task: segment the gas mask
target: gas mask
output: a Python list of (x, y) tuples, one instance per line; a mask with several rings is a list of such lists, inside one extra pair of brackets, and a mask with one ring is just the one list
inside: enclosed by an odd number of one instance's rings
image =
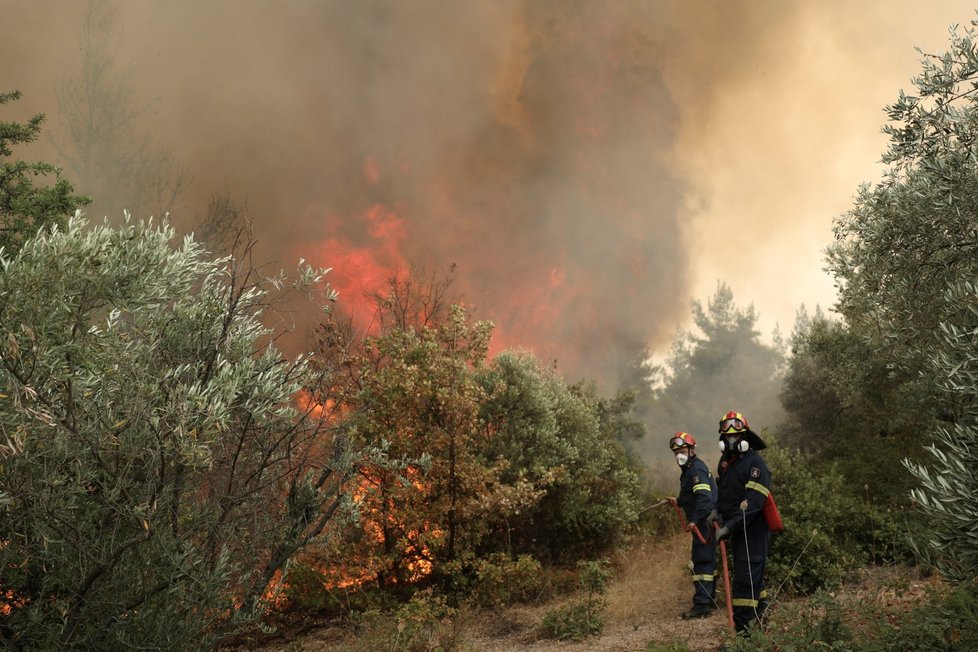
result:
[(728, 435), (719, 439), (719, 447), (722, 452), (745, 452), (749, 449), (750, 443), (739, 435)]

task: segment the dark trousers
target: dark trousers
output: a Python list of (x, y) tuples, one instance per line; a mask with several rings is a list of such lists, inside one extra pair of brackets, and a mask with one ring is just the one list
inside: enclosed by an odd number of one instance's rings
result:
[(734, 567), (731, 588), (734, 622), (737, 631), (746, 631), (755, 619), (760, 619), (767, 606), (767, 596), (764, 584), (764, 579), (770, 539), (770, 533), (763, 519), (757, 519), (747, 530), (746, 534), (742, 531), (733, 533), (730, 540)]
[[(711, 605), (715, 603), (715, 577), (717, 565), (717, 555), (716, 542), (712, 537), (703, 545), (694, 534), (691, 549), (691, 557), (694, 589), (693, 596), (693, 603)], [(700, 528), (700, 532), (709, 532), (704, 523)]]

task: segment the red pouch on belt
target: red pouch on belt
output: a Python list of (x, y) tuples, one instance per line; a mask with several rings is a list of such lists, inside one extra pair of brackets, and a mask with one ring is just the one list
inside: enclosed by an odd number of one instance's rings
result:
[(782, 519), (775, 501), (773, 493), (769, 493), (765, 501), (763, 508), (763, 515), (770, 531), (774, 533), (778, 533), (784, 530)]

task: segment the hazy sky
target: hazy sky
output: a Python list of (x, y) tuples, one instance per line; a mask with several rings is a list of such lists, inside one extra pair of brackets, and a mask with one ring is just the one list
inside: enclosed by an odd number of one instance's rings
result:
[[(505, 1), (143, 0), (117, 4), (106, 31), (113, 60), (108, 75), (130, 91), (130, 103), (151, 108), (133, 126), (134, 134), (171, 153), (190, 180), (172, 217), (177, 224), (191, 225), (216, 190), (226, 189), (257, 222), (263, 255), (286, 265), (299, 256), (334, 268), (333, 279), (350, 307), (390, 271), (416, 265), (436, 272), (455, 262), (457, 286), (477, 314), (497, 322), (496, 347), (522, 345), (553, 359), (572, 377), (603, 376), (645, 344), (662, 353), (689, 316), (689, 302), (711, 296), (719, 279), (729, 283), (739, 304), (755, 303), (765, 335), (778, 323), (789, 333), (799, 304), (831, 306), (834, 284), (821, 268), (833, 218), (847, 209), (859, 184), (878, 180), (885, 107), (919, 70), (918, 52), (944, 50), (950, 23), (967, 23), (976, 13), (967, 2), (726, 0), (700, 1)], [(51, 137), (66, 133), (56, 91), (84, 71), (83, 22), (88, 4), (72, 0), (1, 0), (0, 90), (22, 90), (25, 98), (3, 109), (2, 120), (22, 120), (34, 112), (46, 112)]]

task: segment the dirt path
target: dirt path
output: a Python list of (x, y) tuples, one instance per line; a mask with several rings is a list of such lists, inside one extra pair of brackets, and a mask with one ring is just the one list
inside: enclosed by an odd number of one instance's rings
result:
[[(727, 627), (725, 612), (721, 609), (712, 617), (694, 621), (682, 621), (678, 615), (690, 606), (691, 584), (688, 568), (688, 536), (678, 535), (667, 540), (653, 541), (643, 540), (620, 552), (616, 564), (620, 571), (616, 580), (609, 586), (605, 628), (601, 634), (579, 642), (541, 639), (539, 626), (546, 612), (558, 605), (521, 606), (490, 613), (468, 613), (460, 621), (458, 635), (464, 649), (473, 652), (510, 652), (520, 650), (535, 652), (591, 651), (598, 652), (645, 652), (652, 641), (665, 648), (686, 644), (689, 649), (714, 650), (723, 642)], [(355, 651), (363, 648), (351, 632), (337, 627), (329, 627), (309, 632), (298, 641), (281, 642), (255, 649), (263, 652), (328, 652)], [(722, 583), (717, 592), (722, 594)]]
[(600, 635), (578, 642), (567, 642), (538, 639), (538, 627), (544, 615), (554, 605), (510, 610), (474, 628), (466, 641), (472, 649), (482, 652), (502, 652), (513, 650), (540, 652), (583, 650), (602, 652), (621, 652), (646, 651), (651, 641), (664, 645), (685, 643), (690, 649), (707, 650), (715, 649), (720, 645), (727, 630), (725, 612), (719, 609), (713, 617), (692, 621), (683, 621), (678, 615), (690, 607), (692, 588), (688, 567), (689, 536), (678, 535), (667, 540), (655, 542), (644, 540), (621, 552), (617, 563), (621, 569), (617, 580), (609, 586), (608, 596), (607, 623)]

